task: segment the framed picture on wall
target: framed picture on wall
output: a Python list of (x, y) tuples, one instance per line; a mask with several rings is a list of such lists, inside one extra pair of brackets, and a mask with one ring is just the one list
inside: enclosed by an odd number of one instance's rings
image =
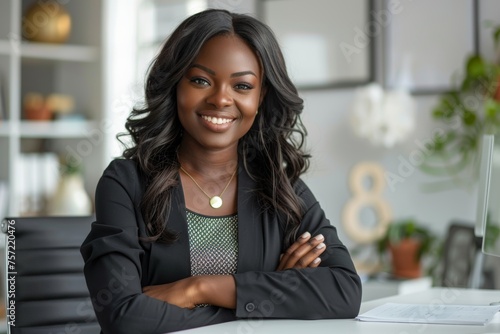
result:
[(467, 58), (476, 52), (475, 31), (475, 20), (476, 0), (425, 0), (413, 1), (385, 0), (385, 9), (392, 9), (393, 14), (386, 28), (385, 58), (386, 68), (386, 85), (390, 88), (405, 86), (413, 93), (437, 93), (449, 90), (460, 82), (460, 72), (464, 69)]
[(311, 89), (341, 87), (351, 87), (370, 82), (373, 77), (373, 68), (372, 64), (373, 50), (372, 34), (370, 32), (370, 11), (372, 4), (370, 0), (344, 1), (318, 0), (260, 0), (258, 14), (263, 21), (269, 25), (276, 35), (284, 55), (288, 71), (292, 80), (299, 89)]

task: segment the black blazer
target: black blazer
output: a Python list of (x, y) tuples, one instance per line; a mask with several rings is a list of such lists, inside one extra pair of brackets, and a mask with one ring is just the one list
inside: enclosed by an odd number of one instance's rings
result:
[(292, 269), (276, 272), (280, 255), (285, 249), (283, 241), (284, 231), (276, 216), (260, 207), (254, 191), (255, 184), (242, 167), (238, 173), (238, 240), (239, 244), (237, 270), (235, 274), (237, 305), (235, 310), (213, 307), (202, 307), (191, 310), (178, 307), (147, 296), (141, 292), (143, 286), (172, 282), (190, 276), (190, 259), (184, 197), (180, 181), (176, 191), (167, 226), (179, 233), (179, 240), (173, 244), (148, 243), (139, 241), (139, 236), (146, 236), (145, 227), (139, 208), (145, 185), (145, 179), (132, 160), (113, 160), (99, 181), (96, 192), (96, 221), (80, 250), (85, 261), (84, 272), (97, 317), (104, 333), (162, 333), (196, 327), (244, 318), (286, 318), (303, 319), (352, 318), (358, 314), (361, 298), (361, 283), (347, 250), (338, 238), (336, 230), (325, 217), (323, 210), (307, 186), (300, 179), (294, 187), (307, 208), (298, 234), (308, 231), (313, 235), (320, 233), (324, 235), (327, 249), (318, 268)]

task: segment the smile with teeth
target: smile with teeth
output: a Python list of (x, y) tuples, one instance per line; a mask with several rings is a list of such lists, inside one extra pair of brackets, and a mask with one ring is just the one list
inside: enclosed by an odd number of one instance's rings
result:
[(233, 121), (233, 119), (224, 118), (220, 118), (208, 116), (202, 115), (201, 117), (205, 120), (214, 124), (224, 124), (229, 123)]

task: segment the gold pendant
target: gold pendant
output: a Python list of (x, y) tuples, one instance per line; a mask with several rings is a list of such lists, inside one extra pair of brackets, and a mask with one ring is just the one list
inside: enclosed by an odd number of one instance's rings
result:
[(217, 196), (212, 196), (214, 197), (211, 197), (209, 202), (211, 207), (215, 209), (220, 208), (222, 206), (223, 202), (221, 197)]

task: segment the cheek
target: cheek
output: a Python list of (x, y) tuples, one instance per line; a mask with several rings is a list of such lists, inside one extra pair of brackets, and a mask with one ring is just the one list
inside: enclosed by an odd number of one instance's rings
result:
[(193, 111), (199, 108), (199, 104), (201, 103), (200, 98), (198, 94), (192, 90), (188, 89), (179, 89), (177, 93), (177, 110), (179, 117), (190, 117), (194, 116)]
[(181, 83), (178, 87), (177, 92), (177, 101), (178, 111), (181, 111), (187, 107), (188, 107), (190, 99), (186, 90), (185, 88), (184, 90)]
[(239, 108), (245, 115), (246, 116), (255, 116), (257, 110), (259, 106), (259, 99), (258, 95), (257, 95), (239, 102), (241, 103), (240, 104)]

